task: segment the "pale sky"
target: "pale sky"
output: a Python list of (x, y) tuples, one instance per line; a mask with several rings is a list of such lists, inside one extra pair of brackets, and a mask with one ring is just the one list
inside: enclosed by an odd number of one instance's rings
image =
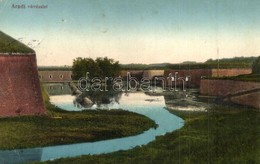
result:
[[(132, 63), (160, 63), (164, 62), (175, 63), (186, 61), (192, 61), (203, 62), (210, 58), (224, 58), (238, 56), (260, 56), (260, 0), (0, 0), (0, 30), (25, 43), (32, 47), (36, 51), (37, 55), (38, 65), (44, 66), (63, 65), (72, 65), (72, 61), (77, 57), (90, 57), (94, 58), (107, 56), (116, 60), (123, 64)], [(48, 5), (48, 9), (31, 9), (26, 6), (31, 4), (36, 5)], [(12, 8), (12, 4), (25, 4), (27, 9), (18, 9)], [(217, 55), (217, 49), (219, 49), (219, 55)]]

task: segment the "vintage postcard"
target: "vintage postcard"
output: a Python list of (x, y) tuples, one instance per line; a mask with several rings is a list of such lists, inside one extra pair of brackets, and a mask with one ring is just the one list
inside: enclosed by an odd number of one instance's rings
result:
[(0, 0), (0, 164), (39, 163), (150, 163), (163, 163), (167, 164), (178, 163), (260, 163), (260, 30), (260, 0), (255, 0)]

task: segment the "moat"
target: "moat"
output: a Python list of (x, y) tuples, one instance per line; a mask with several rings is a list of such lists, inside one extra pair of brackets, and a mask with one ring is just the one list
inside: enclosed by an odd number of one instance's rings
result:
[[(96, 104), (86, 108), (75, 102), (76, 97), (72, 95), (68, 86), (61, 84), (49, 84), (45, 86), (50, 96), (51, 103), (65, 110), (71, 111), (90, 110), (98, 110), (121, 109), (137, 113), (146, 116), (155, 121), (157, 128), (152, 128), (138, 135), (115, 139), (106, 140), (94, 142), (54, 146), (51, 146), (39, 148), (21, 149), (9, 151), (1, 151), (0, 154), (5, 161), (16, 160), (14, 162), (43, 161), (51, 160), (66, 157), (73, 157), (83, 155), (108, 153), (121, 150), (127, 150), (139, 146), (145, 145), (154, 140), (157, 137), (181, 128), (184, 124), (184, 120), (172, 114), (165, 108), (169, 102), (167, 96), (159, 95), (151, 95), (142, 92), (130, 93), (117, 93), (95, 94), (93, 93), (91, 98)], [(179, 104), (179, 108), (191, 108), (191, 106), (182, 106)], [(184, 100), (181, 97), (175, 96), (177, 100)], [(185, 94), (186, 97), (191, 95)]]

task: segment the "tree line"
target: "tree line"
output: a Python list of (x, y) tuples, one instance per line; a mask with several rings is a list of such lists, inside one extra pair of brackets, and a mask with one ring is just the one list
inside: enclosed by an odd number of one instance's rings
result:
[(217, 68), (219, 65), (219, 68), (252, 68), (252, 74), (260, 74), (260, 56), (258, 57), (243, 57), (227, 58), (216, 60), (210, 59), (203, 63), (191, 63), (171, 64), (167, 63), (146, 65), (144, 64), (134, 64), (122, 65), (118, 63), (120, 62), (115, 60), (107, 57), (99, 57), (95, 59), (89, 58), (85, 58), (79, 57), (73, 60), (72, 72), (73, 72), (72, 79), (77, 80), (82, 77), (86, 77), (86, 72), (90, 72), (89, 77), (98, 77), (102, 78), (107, 77), (116, 77), (120, 75), (120, 70), (131, 69), (152, 69), (150, 68), (157, 69), (195, 69), (200, 69)]

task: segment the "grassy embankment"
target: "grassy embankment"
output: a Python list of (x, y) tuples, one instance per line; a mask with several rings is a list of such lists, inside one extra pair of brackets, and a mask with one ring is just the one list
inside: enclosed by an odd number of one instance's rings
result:
[(230, 77), (211, 77), (208, 79), (214, 79), (229, 80), (241, 81), (260, 82), (260, 74), (243, 74), (245, 75), (241, 75)]
[(9, 149), (25, 148), (34, 147), (38, 147), (50, 145), (54, 145), (74, 143), (94, 141), (121, 137), (139, 134), (148, 129), (155, 126), (155, 123), (151, 120), (144, 116), (122, 110), (98, 111), (69, 112), (63, 111), (50, 104), (47, 93), (43, 90), (43, 95), (48, 114), (44, 116), (24, 116), (9, 118), (0, 118), (0, 150)]
[(48, 163), (148, 163), (227, 163), (260, 163), (260, 125), (259, 110), (245, 107), (230, 105), (231, 104), (223, 105), (215, 104), (210, 107), (207, 112), (190, 112), (170, 111), (173, 113), (185, 119), (185, 123), (184, 127), (176, 131), (157, 138), (156, 140), (143, 147), (137, 147), (131, 150), (126, 151), (122, 151), (101, 155), (85, 156), (74, 158), (68, 158), (56, 160)]

